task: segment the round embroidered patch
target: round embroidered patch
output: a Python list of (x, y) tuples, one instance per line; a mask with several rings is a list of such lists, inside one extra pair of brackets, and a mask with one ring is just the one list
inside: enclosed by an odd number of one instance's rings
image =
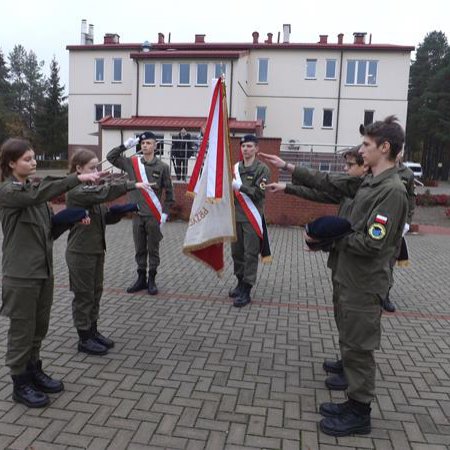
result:
[(266, 183), (265, 182), (261, 182), (259, 186), (261, 190), (262, 190), (264, 191), (266, 187)]
[(384, 238), (386, 234), (386, 229), (383, 224), (377, 223), (373, 223), (369, 228), (368, 233), (371, 238), (376, 240), (380, 240)]

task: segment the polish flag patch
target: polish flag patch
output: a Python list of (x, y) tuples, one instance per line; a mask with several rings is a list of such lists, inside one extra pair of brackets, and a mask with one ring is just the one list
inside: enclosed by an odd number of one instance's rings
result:
[(387, 223), (388, 219), (388, 218), (382, 215), (378, 214), (375, 218), (375, 222), (385, 225)]

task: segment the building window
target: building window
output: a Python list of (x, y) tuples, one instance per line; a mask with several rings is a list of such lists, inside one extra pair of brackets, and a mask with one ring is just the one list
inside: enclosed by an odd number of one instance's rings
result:
[(323, 122), (322, 127), (325, 128), (332, 128), (333, 122), (333, 110), (331, 109), (324, 109), (323, 112)]
[(303, 111), (303, 127), (306, 128), (312, 128), (313, 126), (313, 118), (314, 108), (304, 108)]
[(122, 59), (120, 58), (113, 58), (113, 82), (121, 82), (122, 80)]
[(330, 163), (328, 162), (320, 162), (319, 165), (319, 171), (324, 172), (330, 172)]
[(328, 79), (336, 79), (336, 60), (334, 59), (330, 59), (326, 60), (326, 74), (325, 78)]
[(266, 107), (260, 106), (259, 105), (256, 109), (256, 120), (261, 120), (264, 127), (266, 120)]
[(365, 110), (364, 113), (364, 126), (366, 126), (372, 124), (374, 121), (374, 111), (372, 110)]
[(121, 105), (119, 104), (96, 104), (95, 107), (95, 120), (98, 121), (107, 116), (111, 116), (115, 118), (120, 118), (121, 116)]
[(104, 82), (104, 59), (102, 58), (96, 58), (95, 61), (95, 81), (98, 82)]
[(221, 76), (226, 74), (226, 64), (224, 63), (219, 63), (215, 64), (215, 78), (220, 78)]
[(198, 63), (197, 66), (197, 85), (207, 85), (208, 68), (208, 64), (204, 63)]
[(172, 64), (170, 63), (163, 63), (162, 65), (162, 69), (161, 84), (164, 85), (172, 85)]
[(306, 79), (315, 79), (316, 77), (316, 72), (317, 60), (315, 59), (307, 59), (306, 62)]
[(179, 66), (179, 84), (182, 85), (189, 85), (190, 83), (190, 64), (188, 63), (180, 63)]
[(376, 85), (377, 73), (377, 69), (378, 61), (360, 60), (347, 60), (347, 67), (346, 84), (357, 85)]
[(154, 85), (155, 83), (155, 64), (153, 63), (148, 63), (144, 64), (144, 84), (147, 85)]
[(258, 83), (268, 83), (268, 64), (269, 60), (261, 58), (262, 59), (258, 59)]

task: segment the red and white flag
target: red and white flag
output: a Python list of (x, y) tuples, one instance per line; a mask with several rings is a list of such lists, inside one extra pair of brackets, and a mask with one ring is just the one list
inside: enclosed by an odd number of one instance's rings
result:
[(188, 188), (187, 193), (194, 196), (194, 200), (183, 247), (183, 253), (200, 261), (220, 274), (224, 267), (224, 258), (223, 243), (236, 240), (234, 205), (231, 184), (232, 179), (228, 123), (226, 104), (225, 89), (222, 79), (218, 79), (214, 89), (209, 114), (203, 139)]

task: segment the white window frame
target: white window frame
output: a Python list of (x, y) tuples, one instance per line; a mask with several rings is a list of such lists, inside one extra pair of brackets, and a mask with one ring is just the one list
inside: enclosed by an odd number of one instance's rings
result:
[[(325, 79), (328, 80), (336, 80), (337, 61), (336, 59), (328, 59), (326, 60), (325, 71)], [(332, 62), (334, 62), (334, 75), (331, 77), (327, 76), (327, 72), (328, 64)]]
[(262, 119), (263, 124), (263, 128), (265, 126), (267, 118), (267, 107), (265, 106), (257, 106), (255, 110), (255, 119), (258, 120), (258, 110), (263, 110), (264, 112), (264, 119)]
[[(173, 64), (171, 63), (161, 63), (161, 80), (160, 85), (163, 86), (173, 86)], [(171, 68), (171, 79), (169, 83), (165, 82), (164, 81), (164, 67), (166, 66), (170, 66)]]
[[(122, 58), (113, 58), (112, 71), (112, 83), (120, 83), (122, 82), (123, 70), (123, 63)], [(116, 62), (120, 62), (120, 79), (115, 79)]]
[(369, 122), (372, 123), (374, 122), (375, 114), (375, 110), (370, 109), (368, 110), (364, 110), (363, 121), (364, 126), (369, 125), (369, 123), (367, 123), (366, 123), (365, 119), (366, 113), (372, 113), (372, 122)]
[[(222, 74), (226, 77), (226, 72), (227, 67), (226, 63), (222, 62), (218, 63), (215, 63), (214, 68), (214, 72), (215, 78), (219, 78)], [(223, 72), (218, 77), (217, 71), (217, 67), (220, 66), (223, 68)]]
[[(95, 83), (104, 83), (105, 81), (105, 62), (104, 58), (95, 58), (94, 69), (94, 79)], [(102, 79), (97, 79), (97, 66), (100, 61), (101, 61), (103, 66), (102, 69)]]
[[(269, 59), (267, 58), (258, 58), (258, 67), (257, 80), (257, 84), (268, 84), (269, 74)], [(261, 63), (264, 62), (267, 64), (266, 69), (266, 79), (264, 80), (261, 79)]]
[(319, 164), (319, 171), (322, 172), (330, 172), (331, 170), (331, 163), (328, 161), (320, 161)]
[[(179, 69), (178, 84), (180, 86), (190, 86), (191, 82), (191, 67), (190, 63), (179, 63), (178, 68)], [(182, 83), (181, 80), (181, 66), (183, 65), (187, 65), (188, 67), (188, 82), (186, 83)]]
[[(378, 69), (379, 60), (359, 59), (347, 59), (346, 71), (345, 84), (349, 86), (356, 86), (377, 87)], [(358, 78), (359, 66), (364, 63), (366, 65), (365, 70), (364, 79), (364, 83), (358, 83)], [(369, 83), (370, 76), (369, 72), (369, 68), (371, 63), (376, 63), (375, 78), (374, 83)], [(354, 62), (355, 67), (353, 79), (349, 81), (348, 76), (349, 78), (349, 64)]]
[[(303, 113), (302, 128), (309, 129), (313, 129), (314, 127), (314, 108), (312, 107), (304, 107), (303, 109)], [(311, 125), (309, 125), (305, 124), (305, 115), (307, 110), (311, 110), (312, 111), (311, 120)]]
[[(156, 64), (154, 63), (144, 63), (143, 68), (143, 86), (155, 86), (156, 84)], [(151, 83), (147, 83), (146, 80), (146, 67), (149, 66), (153, 66), (153, 82)]]
[[(316, 80), (317, 78), (317, 59), (313, 58), (308, 58), (307, 60), (306, 58), (305, 73), (305, 79), (308, 80)], [(308, 76), (308, 63), (311, 63), (314, 62), (314, 75), (312, 76)]]
[[(322, 128), (325, 129), (333, 129), (334, 121), (334, 109), (330, 108), (323, 108), (322, 121)], [(324, 125), (325, 113), (325, 111), (331, 111), (331, 125), (329, 126)]]
[[(117, 117), (114, 115), (116, 107), (120, 107), (120, 114), (122, 111), (122, 105), (120, 104), (95, 104), (94, 107), (95, 116), (94, 118), (94, 122), (98, 122), (99, 121), (106, 116), (105, 111), (107, 106), (111, 106), (111, 117), (116, 118), (121, 118), (121, 113), (119, 117)], [(102, 107), (102, 117), (99, 119), (97, 119), (96, 114), (98, 105)]]
[[(197, 63), (196, 66), (196, 86), (208, 86), (208, 74), (209, 68), (207, 63)], [(199, 71), (199, 65), (206, 66), (206, 74), (205, 83), (199, 83), (198, 77)]]

